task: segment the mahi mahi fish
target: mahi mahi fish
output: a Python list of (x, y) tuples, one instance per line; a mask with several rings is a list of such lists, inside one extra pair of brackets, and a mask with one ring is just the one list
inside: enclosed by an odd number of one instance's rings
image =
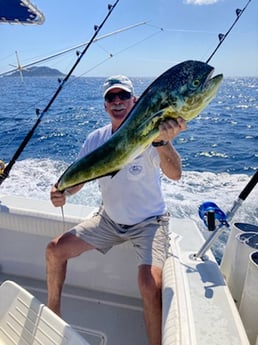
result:
[(160, 122), (171, 118), (176, 120), (179, 116), (187, 121), (196, 117), (210, 102), (215, 96), (223, 77), (222, 73), (212, 78), (210, 77), (215, 69), (208, 64), (203, 62), (190, 60), (178, 64), (169, 69), (156, 79), (142, 94), (124, 121), (114, 134), (102, 145), (87, 155), (71, 164), (58, 180), (58, 190), (62, 192), (71, 187), (92, 180), (109, 175), (113, 176), (127, 164), (132, 161), (146, 149), (159, 134), (159, 126)]

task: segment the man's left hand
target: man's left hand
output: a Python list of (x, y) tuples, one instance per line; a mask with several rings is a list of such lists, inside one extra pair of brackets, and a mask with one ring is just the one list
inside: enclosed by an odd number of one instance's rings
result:
[(161, 122), (159, 126), (160, 135), (156, 138), (154, 142), (157, 142), (162, 140), (166, 141), (170, 141), (174, 139), (180, 132), (186, 130), (187, 126), (186, 121), (180, 117), (176, 120), (170, 119), (165, 119), (167, 120)]

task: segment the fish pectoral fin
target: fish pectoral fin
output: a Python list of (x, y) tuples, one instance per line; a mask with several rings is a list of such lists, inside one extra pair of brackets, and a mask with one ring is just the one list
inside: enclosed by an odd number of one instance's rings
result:
[(142, 122), (141, 123), (137, 129), (143, 132), (149, 132), (149, 130), (148, 126), (154, 127), (158, 127), (159, 122), (163, 119), (164, 115), (165, 111), (166, 113), (166, 108), (165, 108), (149, 116)]
[(167, 108), (164, 108), (162, 109), (157, 112), (152, 114), (148, 119), (148, 120), (152, 120), (157, 119), (157, 120), (163, 117), (164, 114)]

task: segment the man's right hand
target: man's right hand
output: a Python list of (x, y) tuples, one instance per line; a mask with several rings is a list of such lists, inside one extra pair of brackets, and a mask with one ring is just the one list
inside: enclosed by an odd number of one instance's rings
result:
[(58, 190), (56, 185), (54, 185), (51, 190), (50, 193), (50, 199), (52, 203), (55, 207), (59, 207), (63, 206), (66, 202), (66, 197), (65, 193), (61, 192)]

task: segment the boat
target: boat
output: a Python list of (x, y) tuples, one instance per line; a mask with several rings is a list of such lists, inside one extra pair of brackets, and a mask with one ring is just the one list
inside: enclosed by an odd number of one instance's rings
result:
[[(86, 253), (69, 261), (67, 276), (62, 299), (62, 318), (53, 313), (46, 305), (47, 295), (45, 272), (45, 249), (51, 239), (61, 234), (96, 211), (95, 209), (86, 205), (66, 204), (65, 209), (65, 217), (47, 201), (5, 195), (0, 193), (0, 344), (11, 345), (67, 345), (117, 345), (148, 344), (144, 326), (143, 309), (137, 282), (137, 264), (133, 246), (128, 242), (114, 248), (104, 257), (96, 251)], [(200, 206), (200, 215), (209, 229), (214, 231), (207, 241), (194, 220), (171, 218), (169, 231), (167, 235), (167, 258), (163, 272), (162, 297), (162, 345), (258, 345), (258, 294), (257, 290), (258, 276), (258, 227), (252, 224), (238, 223), (229, 224), (226, 215), (214, 204), (209, 202)], [(226, 246), (221, 265), (217, 262), (210, 247), (224, 227), (231, 227), (230, 236)], [(240, 200), (244, 200), (257, 184), (257, 171), (251, 181)], [(233, 207), (231, 213), (231, 219), (241, 203), (237, 202)], [(27, 0), (17, 1), (17, 3), (29, 4)], [(0, 164), (0, 170), (4, 171), (4, 164)]]
[[(96, 209), (82, 205), (66, 204), (64, 220), (59, 209), (54, 207), (50, 202), (0, 194), (0, 229), (1, 233), (0, 252), (0, 344), (109, 344), (138, 344), (147, 345), (141, 300), (137, 284), (137, 265), (133, 247), (129, 242), (115, 247), (104, 257), (96, 251), (85, 253), (70, 261), (62, 299), (62, 319), (46, 307), (47, 294), (45, 275), (45, 248), (49, 241), (86, 217), (90, 217)], [(195, 222), (188, 219), (171, 218), (168, 239), (168, 257), (164, 265), (162, 296), (163, 309), (162, 322), (162, 345), (202, 345), (207, 344), (258, 345), (258, 295), (257, 291), (258, 269), (258, 227), (250, 224), (234, 223), (232, 227), (233, 240), (227, 243), (228, 255), (224, 254), (222, 261), (225, 272), (218, 264), (211, 250), (207, 248), (204, 253), (200, 253), (207, 243)], [(238, 250), (235, 240), (240, 234), (245, 235), (251, 234), (254, 239), (251, 246), (244, 240), (244, 250)], [(241, 288), (242, 299), (236, 301), (232, 292), (232, 284), (235, 280)], [(238, 275), (249, 272), (249, 265), (252, 275), (245, 285)], [(245, 262), (243, 271), (239, 271), (239, 262)], [(238, 273), (234, 278), (229, 271)], [(231, 289), (228, 280), (231, 280)], [(231, 267), (235, 261), (236, 265)]]

